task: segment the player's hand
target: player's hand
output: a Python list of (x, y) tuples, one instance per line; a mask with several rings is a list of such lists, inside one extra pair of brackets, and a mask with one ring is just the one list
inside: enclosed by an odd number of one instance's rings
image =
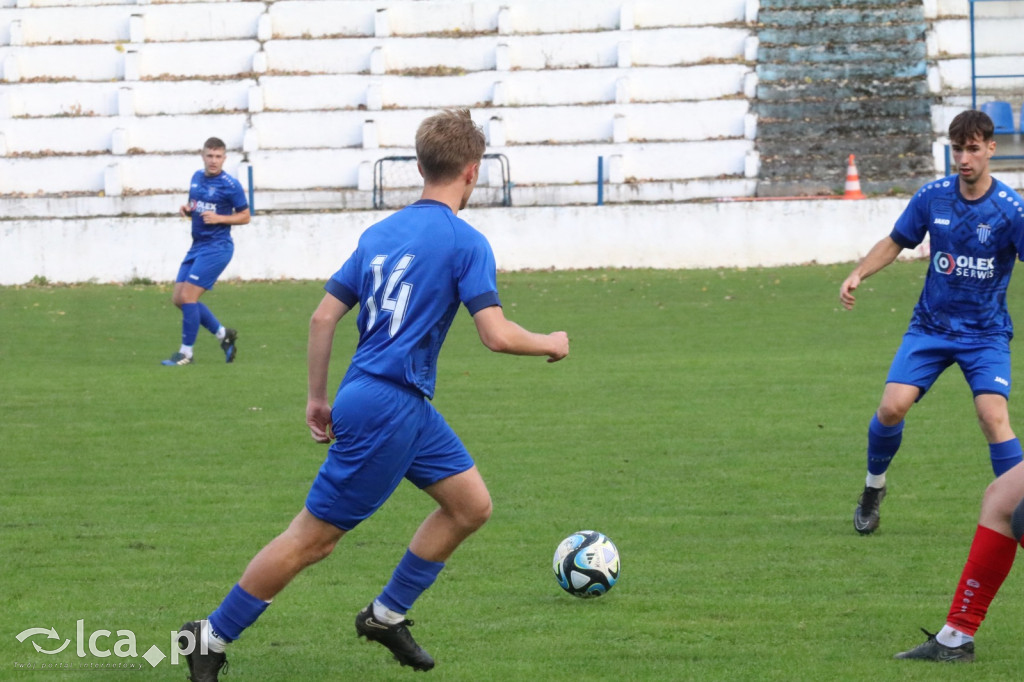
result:
[(184, 218), (191, 218), (191, 211), (187, 205), (182, 205), (179, 209), (179, 215)]
[(213, 211), (206, 211), (201, 214), (204, 224), (217, 224), (221, 222), (221, 216)]
[(563, 331), (557, 331), (548, 335), (554, 343), (554, 348), (548, 354), (548, 363), (556, 362), (566, 357), (569, 353), (569, 339), (567, 333)]
[(852, 309), (855, 303), (855, 297), (853, 293), (857, 288), (861, 281), (860, 275), (852, 274), (842, 283), (840, 290), (840, 300), (843, 306), (848, 310)]
[(330, 443), (334, 438), (332, 427), (331, 408), (329, 404), (326, 400), (309, 400), (307, 404), (306, 415), (306, 423), (310, 430), (311, 437), (318, 443)]

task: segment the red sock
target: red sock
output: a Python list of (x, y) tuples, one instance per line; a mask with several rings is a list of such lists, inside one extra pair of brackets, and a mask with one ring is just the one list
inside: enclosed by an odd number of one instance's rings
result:
[(989, 605), (1010, 571), (1016, 554), (1017, 541), (979, 524), (970, 549), (969, 556), (960, 579), (946, 623), (963, 633), (973, 636), (986, 616)]

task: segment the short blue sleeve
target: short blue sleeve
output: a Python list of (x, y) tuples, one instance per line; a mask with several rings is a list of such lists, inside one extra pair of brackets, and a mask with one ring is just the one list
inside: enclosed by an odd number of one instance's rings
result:
[(486, 307), (501, 304), (497, 292), (495, 260), (492, 249), (484, 236), (474, 230), (466, 230), (459, 235), (459, 239), (467, 242), (459, 246), (456, 264), (456, 274), (459, 298), (472, 315)]
[(325, 290), (351, 309), (359, 302), (359, 293), (358, 253), (357, 249), (343, 265), (324, 285)]
[(233, 208), (235, 212), (240, 212), (249, 208), (247, 197), (242, 185), (236, 180), (232, 178), (233, 191), (231, 192), (230, 199)]
[(923, 240), (928, 231), (929, 205), (929, 188), (923, 188), (914, 195), (895, 224), (890, 236), (897, 244), (906, 249), (916, 248)]

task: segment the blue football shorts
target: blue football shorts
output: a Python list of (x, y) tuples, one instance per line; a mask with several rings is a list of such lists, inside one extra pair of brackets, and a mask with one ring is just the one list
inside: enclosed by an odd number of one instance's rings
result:
[(181, 264), (175, 282), (187, 282), (208, 290), (212, 289), (217, 280), (229, 263), (233, 255), (234, 245), (232, 241), (219, 241), (211, 243), (193, 243)]
[(421, 489), (472, 468), (474, 461), (462, 442), (432, 404), (419, 392), (367, 374), (351, 367), (341, 385), (332, 408), (332, 421), (335, 438), (308, 494), (305, 507), (316, 517), (347, 531), (374, 513), (405, 478)]
[(906, 333), (892, 363), (886, 381), (917, 386), (920, 390), (919, 400), (947, 367), (955, 363), (959, 366), (974, 396), (985, 394), (997, 394), (1009, 398), (1011, 387), (1011, 367), (1009, 339), (1001, 335), (994, 336), (969, 342), (959, 341), (911, 330)]

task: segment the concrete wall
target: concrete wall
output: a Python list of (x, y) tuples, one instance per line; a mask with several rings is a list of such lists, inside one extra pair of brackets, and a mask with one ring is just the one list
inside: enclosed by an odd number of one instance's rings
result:
[[(857, 260), (889, 230), (906, 203), (901, 199), (862, 200), (754, 201), (588, 207), (468, 208), (459, 214), (483, 232), (492, 243), (500, 269), (624, 267), (679, 268), (752, 267), (807, 263), (830, 263)], [(0, 222), (0, 285), (21, 284), (40, 276), (51, 282), (125, 282), (137, 278), (171, 281), (190, 242), (190, 223), (179, 218), (111, 217), (105, 218)], [(388, 212), (280, 213), (255, 216), (250, 225), (234, 229), (236, 254), (224, 278), (260, 279), (275, 278), (324, 279), (336, 270), (353, 249), (362, 230)]]

